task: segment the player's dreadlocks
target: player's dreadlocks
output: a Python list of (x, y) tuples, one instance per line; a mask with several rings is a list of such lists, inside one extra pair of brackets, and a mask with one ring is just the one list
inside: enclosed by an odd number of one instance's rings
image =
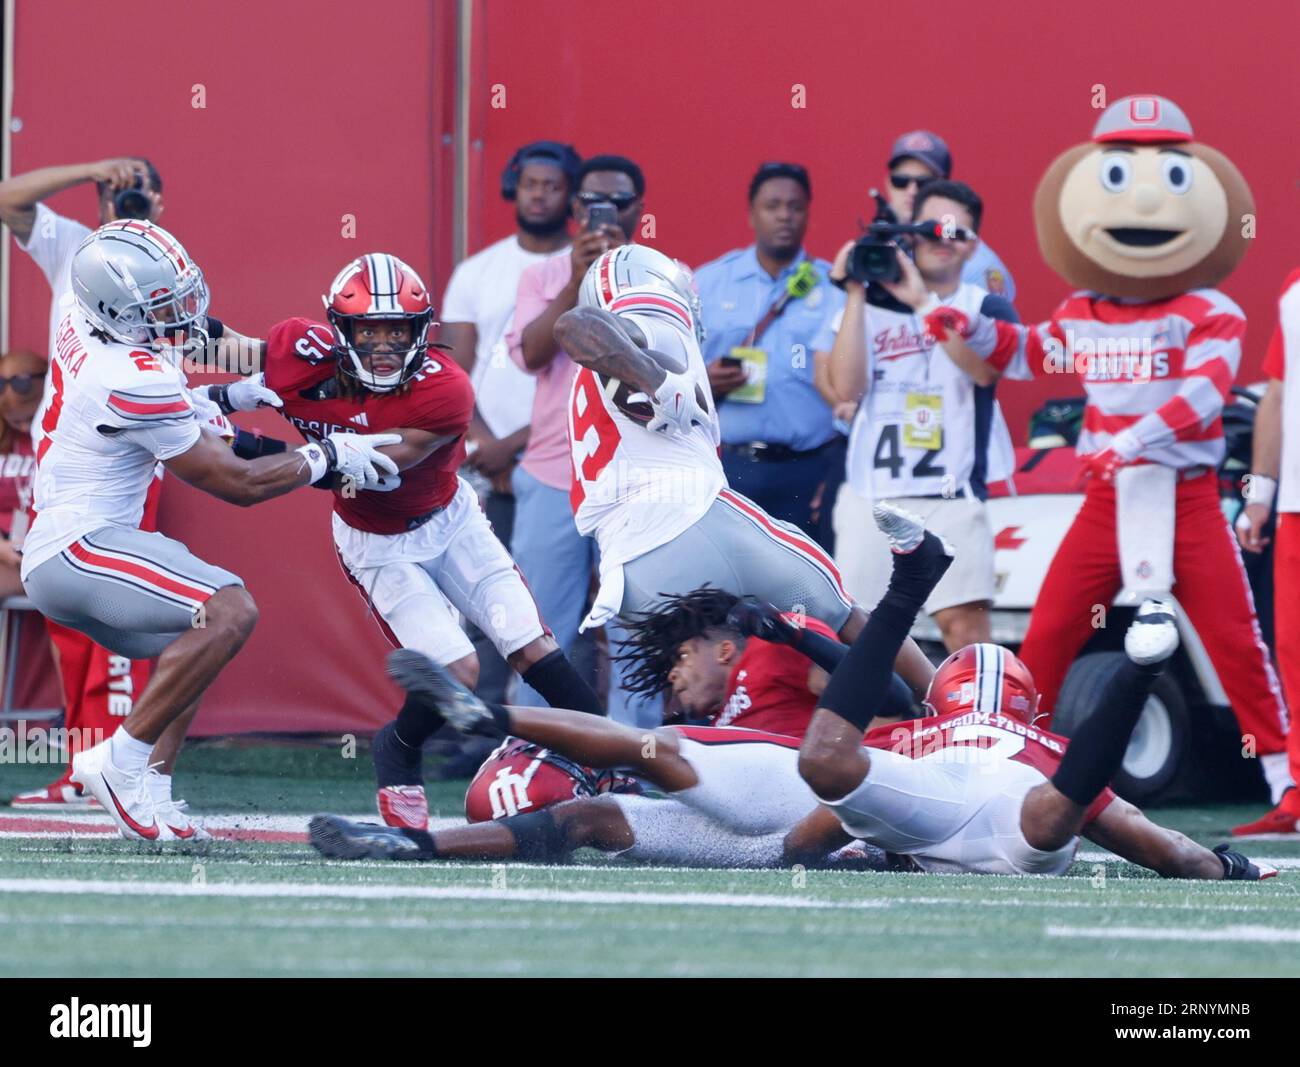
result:
[(621, 644), (622, 652), (614, 658), (632, 668), (623, 680), (627, 691), (652, 696), (667, 688), (669, 674), (676, 662), (678, 647), (685, 641), (701, 637), (741, 637), (739, 631), (727, 624), (727, 615), (740, 599), (732, 594), (706, 585), (682, 595), (672, 596), (665, 594), (648, 611), (640, 613), (631, 621), (623, 624), (629, 637)]

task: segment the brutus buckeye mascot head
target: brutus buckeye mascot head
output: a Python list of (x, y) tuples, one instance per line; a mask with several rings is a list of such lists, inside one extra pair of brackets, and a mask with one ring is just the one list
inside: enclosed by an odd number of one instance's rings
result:
[(1254, 213), (1253, 197), (1240, 171), (1221, 152), (1194, 141), (1190, 123), (1180, 107), (1158, 96), (1132, 96), (1116, 101), (1103, 112), (1094, 129), (1092, 141), (1071, 148), (1055, 160), (1037, 187), (1034, 209), (1040, 250), (1047, 263), (1072, 285), (1109, 296), (1147, 301), (1163, 299), (1192, 289), (1217, 286), (1237, 265), (1246, 252), (1245, 217)]

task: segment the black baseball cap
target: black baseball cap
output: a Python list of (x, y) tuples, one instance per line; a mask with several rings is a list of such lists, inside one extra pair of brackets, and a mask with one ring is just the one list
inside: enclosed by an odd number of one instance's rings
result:
[(894, 142), (887, 166), (891, 168), (898, 162), (905, 158), (917, 159), (933, 170), (938, 177), (946, 178), (950, 176), (952, 163), (950, 151), (945, 141), (934, 133), (924, 130), (915, 130), (902, 135)]

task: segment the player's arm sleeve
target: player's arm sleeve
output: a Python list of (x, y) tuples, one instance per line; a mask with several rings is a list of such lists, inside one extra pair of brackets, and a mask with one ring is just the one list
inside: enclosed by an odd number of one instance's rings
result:
[[(474, 413), (475, 400), (473, 388), (467, 375), (462, 372), (454, 375), (454, 384), (444, 389), (432, 391), (419, 408), (418, 429), (439, 436), (449, 436), (457, 437), (467, 432)], [(451, 371), (434, 373), (451, 373)]]
[(110, 391), (97, 429), (101, 434), (123, 437), (154, 455), (161, 462), (187, 451), (197, 441), (201, 431), (201, 424), (185, 388), (172, 380), (136, 382)]
[(1187, 340), (1183, 364), (1183, 381), (1175, 395), (1116, 436), (1112, 447), (1126, 459), (1133, 459), (1151, 450), (1166, 447), (1178, 441), (1197, 439), (1219, 418), (1240, 364), (1246, 321), (1241, 312), (1235, 308), (1213, 312), (1196, 323)]
[(39, 201), (35, 207), (36, 215), (31, 233), (26, 244), (18, 242), (20, 248), (29, 254), (53, 286), (80, 244), (91, 231), (81, 223), (58, 214)]

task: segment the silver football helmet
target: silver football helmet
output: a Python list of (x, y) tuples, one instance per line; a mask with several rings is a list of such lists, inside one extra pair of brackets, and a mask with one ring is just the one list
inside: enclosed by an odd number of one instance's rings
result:
[(145, 220), (120, 220), (106, 224), (89, 235), (75, 252), (71, 265), (72, 291), (79, 307), (94, 328), (123, 343), (150, 347), (174, 356), (183, 356), (201, 350), (209, 340), (206, 328), (209, 297), (203, 274), (180, 243), (166, 231)]
[(587, 270), (580, 288), (578, 305), (616, 311), (618, 302), (637, 293), (662, 292), (684, 303), (697, 341), (703, 345), (705, 334), (701, 314), (701, 304), (691, 271), (683, 264), (645, 245), (625, 244), (603, 253)]

